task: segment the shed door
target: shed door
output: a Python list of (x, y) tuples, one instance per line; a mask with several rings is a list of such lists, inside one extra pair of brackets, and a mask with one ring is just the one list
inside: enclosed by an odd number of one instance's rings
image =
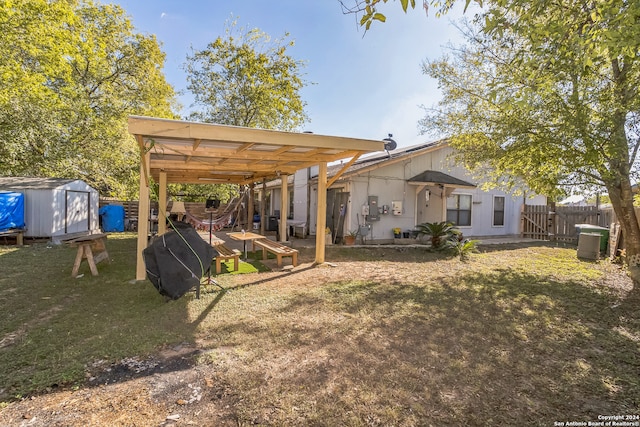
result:
[(90, 192), (71, 191), (67, 190), (66, 193), (66, 197), (65, 208), (66, 212), (65, 233), (76, 233), (89, 231), (90, 227), (89, 225), (90, 217), (89, 213), (90, 207)]

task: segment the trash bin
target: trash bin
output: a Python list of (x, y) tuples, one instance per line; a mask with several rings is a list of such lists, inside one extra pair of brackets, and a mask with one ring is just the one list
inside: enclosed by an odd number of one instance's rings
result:
[(600, 252), (605, 253), (607, 249), (609, 236), (609, 229), (607, 228), (589, 224), (576, 224), (576, 230), (579, 235), (583, 233), (594, 233), (600, 235), (599, 248)]
[(268, 217), (268, 221), (266, 224), (266, 231), (277, 231), (278, 229), (278, 220), (276, 216), (270, 216)]
[(105, 232), (123, 232), (125, 228), (124, 226), (125, 218), (125, 211), (123, 206), (117, 205), (106, 205), (99, 209), (99, 214), (102, 221), (102, 230)]

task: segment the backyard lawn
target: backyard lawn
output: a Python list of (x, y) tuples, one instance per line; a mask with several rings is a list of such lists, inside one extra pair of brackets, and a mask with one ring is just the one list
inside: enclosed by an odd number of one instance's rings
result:
[(528, 425), (553, 426), (555, 422), (599, 421), (599, 416), (629, 416), (632, 423), (640, 413), (640, 301), (621, 267), (608, 261), (588, 262), (577, 260), (575, 247), (557, 247), (550, 244), (487, 246), (466, 262), (421, 248), (389, 248), (327, 247), (327, 265), (312, 268), (313, 250), (300, 250), (300, 265), (291, 271), (219, 275), (218, 286), (206, 285), (198, 301), (192, 292), (175, 301), (165, 302), (149, 281), (135, 282), (135, 235), (123, 233), (110, 235), (107, 244), (112, 263), (98, 265), (99, 276), (93, 277), (83, 264), (80, 278), (69, 277), (75, 254), (71, 248), (43, 243), (22, 247), (0, 246), (0, 402), (0, 425), (123, 425), (284, 425), (353, 426)]

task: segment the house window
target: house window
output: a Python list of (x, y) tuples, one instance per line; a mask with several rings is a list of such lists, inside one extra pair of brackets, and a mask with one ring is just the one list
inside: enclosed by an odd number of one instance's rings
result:
[(471, 217), (472, 195), (454, 194), (447, 198), (447, 221), (452, 223), (457, 226), (471, 226)]
[(504, 226), (505, 202), (505, 196), (494, 196), (493, 211), (493, 226)]

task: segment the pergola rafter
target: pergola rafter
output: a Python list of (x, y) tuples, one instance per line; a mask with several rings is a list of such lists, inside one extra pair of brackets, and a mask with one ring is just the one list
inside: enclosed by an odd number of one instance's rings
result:
[[(383, 141), (321, 135), (309, 133), (287, 132), (136, 116), (130, 116), (129, 121), (129, 132), (135, 136), (141, 155), (139, 226), (138, 235), (138, 256), (136, 274), (137, 280), (143, 280), (146, 274), (141, 251), (147, 247), (147, 230), (145, 226), (149, 219), (149, 183), (151, 178), (160, 185), (159, 202), (166, 206), (166, 185), (173, 183), (209, 184), (226, 183), (250, 185), (293, 174), (298, 170), (317, 165), (320, 170), (318, 192), (325, 191), (327, 186), (326, 169), (328, 163), (348, 158), (356, 158), (366, 153), (384, 150)], [(318, 201), (317, 230), (325, 230), (326, 197), (319, 194)], [(325, 233), (316, 233), (316, 263), (324, 262)], [(280, 225), (281, 238), (285, 239), (287, 212), (283, 211), (280, 219), (285, 223)], [(282, 179), (283, 194), (286, 194), (286, 179)], [(164, 221), (159, 222), (159, 232), (164, 232)]]

